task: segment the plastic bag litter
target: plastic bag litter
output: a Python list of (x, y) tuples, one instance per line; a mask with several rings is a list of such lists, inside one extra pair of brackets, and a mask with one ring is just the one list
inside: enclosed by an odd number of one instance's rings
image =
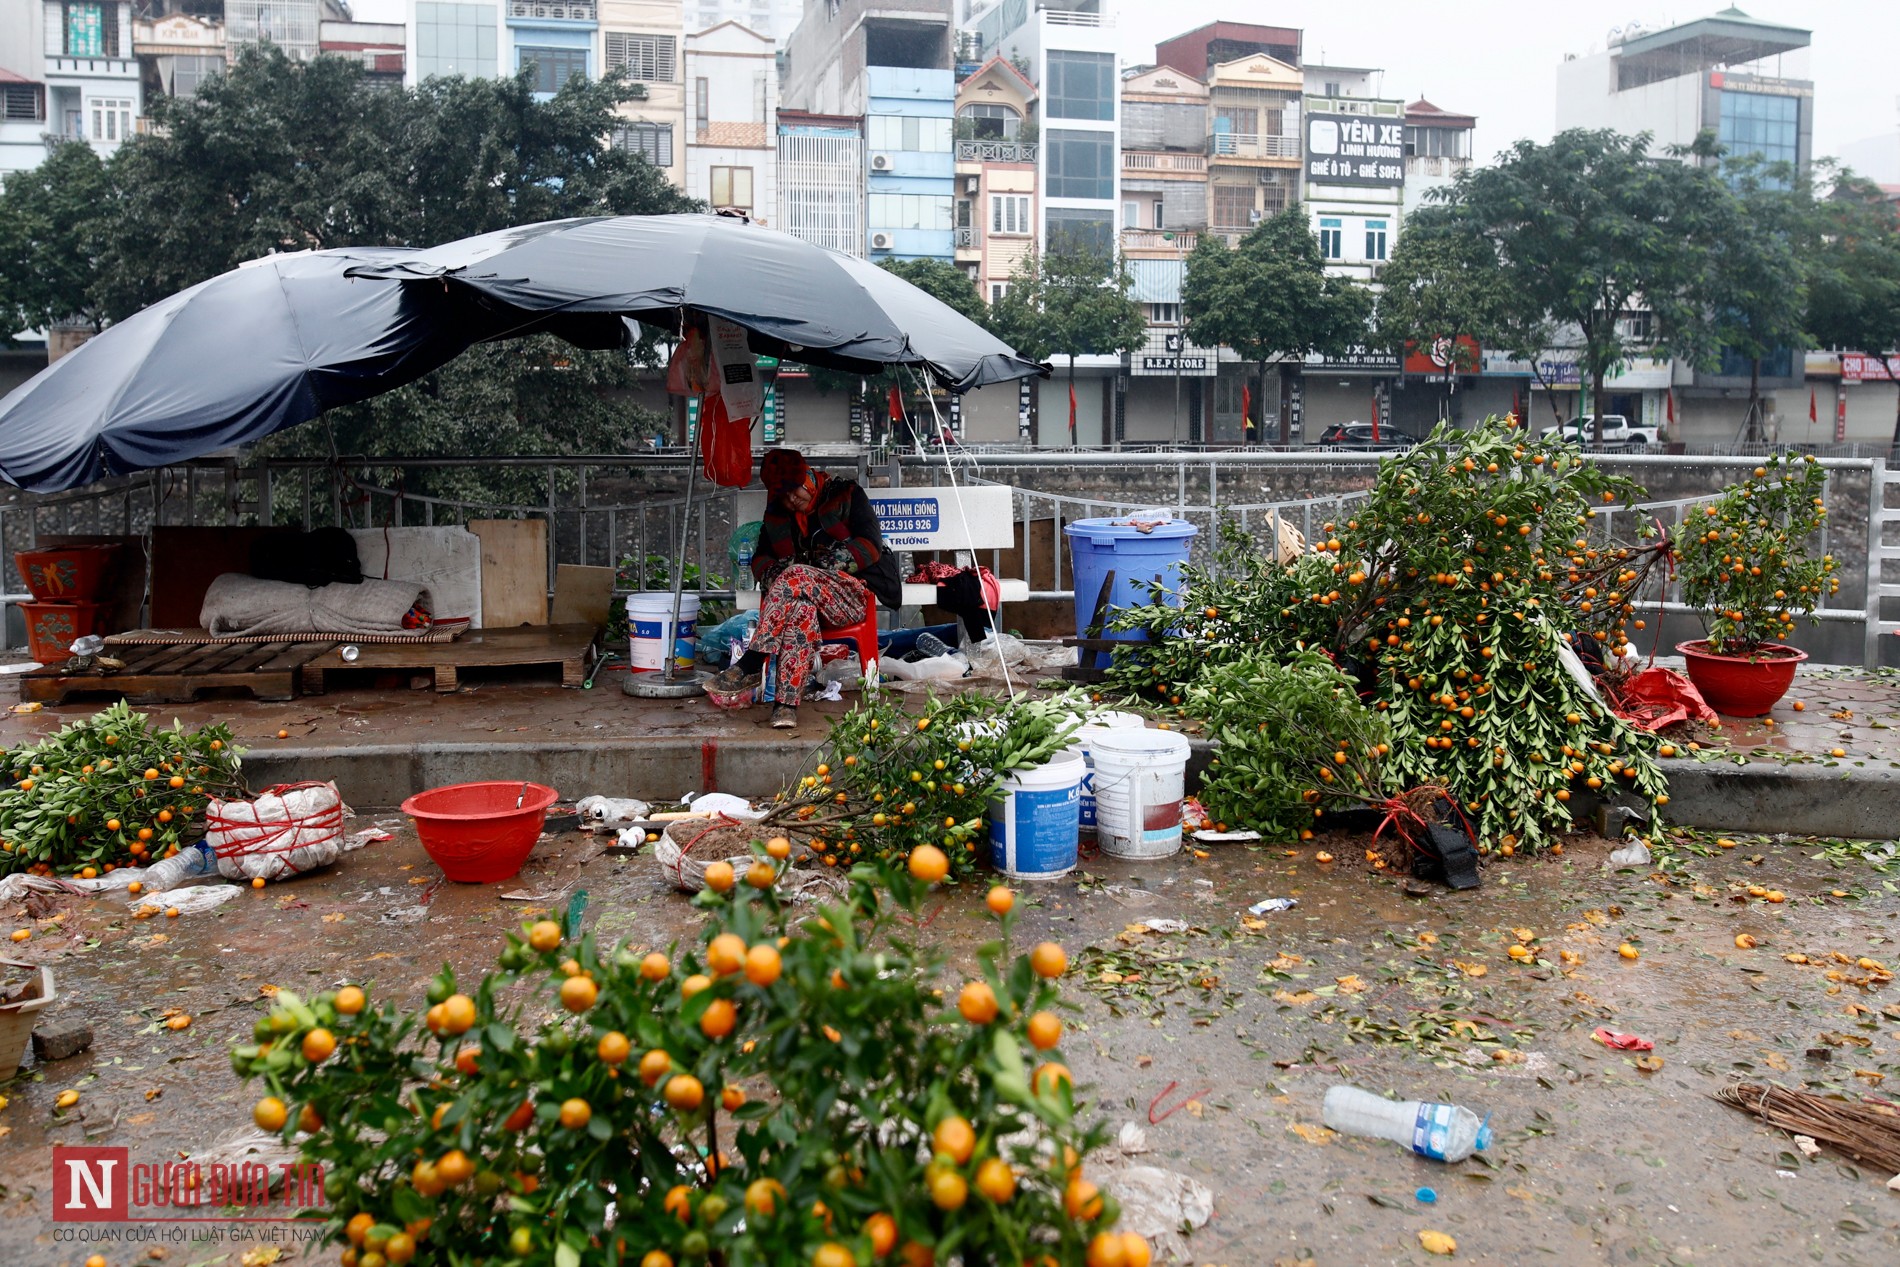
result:
[(708, 793), (689, 800), (687, 808), (692, 814), (720, 814), (743, 821), (751, 821), (763, 816), (763, 812), (754, 810), (749, 801), (736, 795), (721, 793)]
[(1100, 1186), (1120, 1203), (1121, 1215), (1116, 1228), (1143, 1236), (1151, 1243), (1156, 1262), (1167, 1261), (1170, 1256), (1186, 1260), (1189, 1248), (1181, 1229), (1203, 1227), (1212, 1216), (1214, 1196), (1209, 1188), (1183, 1173), (1145, 1165), (1113, 1166), (1101, 1172)]
[(914, 681), (960, 679), (972, 674), (972, 661), (961, 653), (927, 658), (916, 662), (907, 662), (898, 658), (880, 660), (878, 668), (882, 677), (903, 681)]
[(156, 912), (168, 909), (177, 909), (183, 915), (197, 914), (213, 909), (237, 897), (246, 890), (241, 885), (222, 883), (196, 885), (164, 891), (143, 892), (130, 900), (134, 910), (149, 908)]
[(1010, 671), (1032, 673), (1073, 664), (1076, 658), (1074, 650), (1054, 642), (1029, 642), (1006, 633), (995, 632), (981, 642), (966, 646), (961, 650), (970, 660), (973, 677), (1000, 676), (1005, 662)]
[(633, 822), (646, 819), (651, 807), (647, 802), (635, 799), (620, 799), (596, 795), (583, 798), (575, 805), (582, 829), (589, 832), (618, 831)]
[(731, 646), (736, 642), (742, 645), (747, 642), (758, 621), (759, 613), (755, 610), (738, 613), (724, 621), (697, 633), (697, 653), (700, 660), (712, 664), (729, 663)]
[(207, 843), (216, 854), (219, 873), (229, 879), (277, 879), (304, 873), (333, 863), (343, 851), (343, 801), (333, 782), (288, 785), (270, 789), (250, 801), (213, 801), (206, 810)]
[(1639, 838), (1631, 837), (1620, 847), (1612, 852), (1609, 857), (1610, 864), (1616, 866), (1649, 866), (1652, 862), (1652, 854), (1646, 842)]

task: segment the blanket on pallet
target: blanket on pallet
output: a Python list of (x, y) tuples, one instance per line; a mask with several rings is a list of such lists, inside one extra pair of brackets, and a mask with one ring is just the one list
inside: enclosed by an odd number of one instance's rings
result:
[(434, 607), (429, 590), (417, 582), (366, 580), (358, 584), (332, 584), (312, 589), (293, 583), (262, 580), (244, 574), (226, 573), (216, 578), (207, 590), (199, 622), (211, 634), (232, 635), (282, 634), (372, 635), (405, 633), (404, 616), (419, 604), (426, 609)]

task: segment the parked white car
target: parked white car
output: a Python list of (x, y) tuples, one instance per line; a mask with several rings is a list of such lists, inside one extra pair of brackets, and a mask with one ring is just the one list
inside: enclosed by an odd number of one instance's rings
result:
[[(1640, 447), (1658, 444), (1660, 439), (1656, 428), (1631, 424), (1626, 416), (1613, 414), (1603, 415), (1603, 425), (1601, 443), (1606, 446)], [(1564, 436), (1582, 445), (1589, 446), (1597, 443), (1595, 428), (1596, 415), (1574, 417), (1560, 428)]]

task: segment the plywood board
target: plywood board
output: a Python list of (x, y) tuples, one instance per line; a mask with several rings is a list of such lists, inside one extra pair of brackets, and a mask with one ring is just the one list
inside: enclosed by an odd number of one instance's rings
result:
[(481, 541), (481, 568), (482, 621), (484, 629), (548, 624), (547, 564), (548, 560), (547, 522), (540, 519), (498, 520), (470, 520), (468, 527)]
[(608, 623), (615, 573), (614, 568), (561, 564), (557, 566), (550, 620), (553, 625), (584, 623), (602, 627)]

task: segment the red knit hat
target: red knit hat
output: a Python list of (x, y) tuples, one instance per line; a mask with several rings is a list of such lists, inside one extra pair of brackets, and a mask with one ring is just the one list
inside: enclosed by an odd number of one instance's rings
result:
[(795, 450), (785, 449), (775, 449), (767, 452), (762, 459), (760, 469), (760, 480), (771, 494), (783, 494), (807, 482), (810, 476), (810, 469), (804, 456)]

